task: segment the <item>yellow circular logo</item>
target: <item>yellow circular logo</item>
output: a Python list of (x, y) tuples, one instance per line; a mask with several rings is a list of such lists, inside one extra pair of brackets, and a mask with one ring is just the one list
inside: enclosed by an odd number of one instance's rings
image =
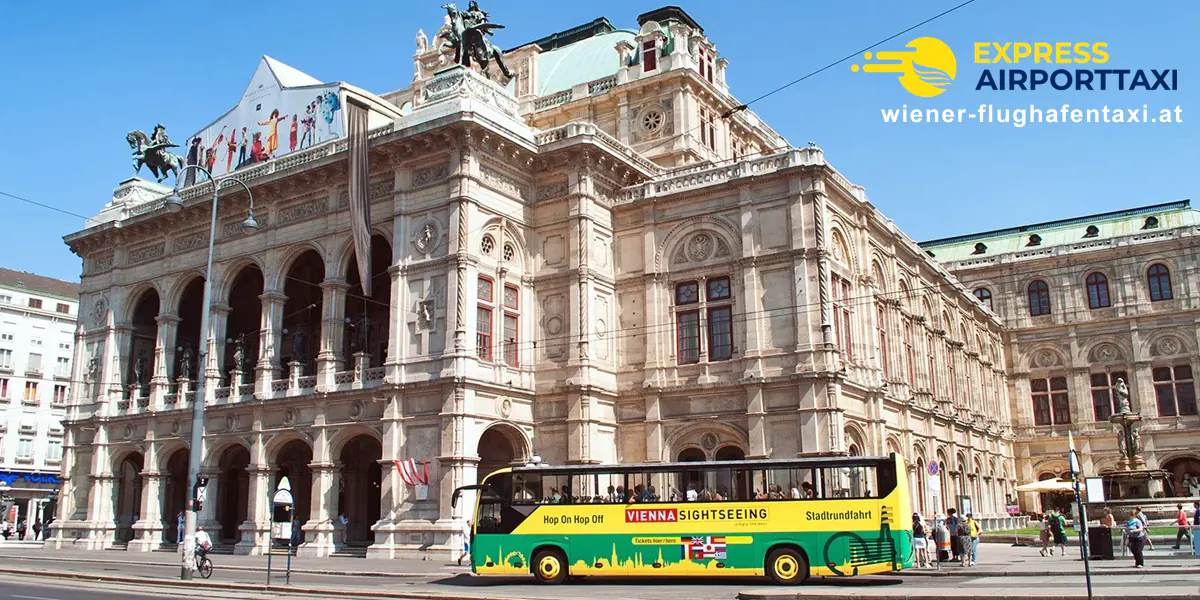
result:
[[(929, 98), (941, 94), (953, 81), (957, 72), (956, 58), (950, 47), (938, 39), (930, 37), (921, 37), (913, 40), (906, 45), (911, 50), (878, 52), (873, 56), (876, 60), (893, 62), (867, 63), (861, 66), (862, 72), (877, 73), (899, 73), (899, 81), (906, 90), (916, 96)], [(872, 54), (868, 52), (864, 54), (864, 60), (872, 60)], [(852, 70), (858, 73), (860, 66), (854, 63)]]

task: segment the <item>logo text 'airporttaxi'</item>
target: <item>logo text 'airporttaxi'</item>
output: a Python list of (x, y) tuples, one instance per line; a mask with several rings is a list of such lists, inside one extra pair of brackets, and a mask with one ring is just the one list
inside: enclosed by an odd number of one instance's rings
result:
[[(862, 64), (861, 71), (871, 73), (899, 73), (899, 82), (909, 92), (919, 97), (934, 97), (944, 92), (955, 79), (957, 72), (957, 62), (953, 51), (943, 41), (930, 37), (921, 37), (911, 41), (905, 47), (911, 49), (904, 51), (888, 51), (875, 53), (874, 59), (882, 61), (899, 61), (895, 62)], [(864, 60), (872, 60), (872, 54), (867, 51), (864, 55)], [(860, 66), (856, 63), (850, 68), (856, 72), (860, 71)]]

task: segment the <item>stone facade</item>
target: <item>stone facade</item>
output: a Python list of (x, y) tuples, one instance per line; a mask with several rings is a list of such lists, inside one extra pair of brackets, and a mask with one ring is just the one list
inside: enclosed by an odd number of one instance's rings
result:
[[(191, 401), (207, 403), (203, 464), (211, 485), (202, 522), (242, 553), (262, 552), (268, 531), (267, 493), (284, 474), (291, 479), (306, 539), (300, 552), (321, 555), (364, 544), (370, 557), (455, 554), (468, 501), (451, 507), (451, 492), (494, 469), (540, 456), (553, 465), (808, 455), (901, 453), (910, 459), (915, 504), (930, 513), (960, 496), (971, 497), (977, 513), (998, 518), (1015, 480), (1000, 324), (830, 165), (818, 147), (792, 148), (747, 110), (719, 117), (739, 104), (724, 86), (724, 62), (695, 24), (667, 10), (662, 24), (642, 17), (638, 34), (616, 31), (602, 19), (572, 34), (572, 43), (607, 47), (609, 74), (596, 81), (539, 83), (539, 64), (563, 58), (532, 43), (510, 54), (518, 80), (515, 93), (460, 67), (439, 70), (439, 52), (419, 42), (414, 85), (383, 97), (400, 110), (393, 124), (370, 133), (373, 295), (364, 299), (354, 262), (345, 191), (345, 143), (323, 145), (255, 168), (248, 181), (262, 230), (248, 237), (235, 227), (248, 209), (244, 193), (223, 199), (214, 268), (210, 361), (201, 367), (188, 362), (200, 338), (198, 293), (205, 249), (187, 240), (207, 226), (209, 190), (200, 185), (181, 192), (189, 205), (180, 215), (167, 215), (159, 198), (127, 209), (119, 227), (101, 225), (66, 238), (84, 261), (83, 304), (114, 307), (80, 328), (82, 357), (101, 357), (98, 383), (78, 390), (69, 421), (60, 525), (52, 545), (70, 545), (75, 537), (98, 549), (130, 540), (129, 549), (147, 550), (173, 537), (175, 513), (182, 507)], [(154, 356), (150, 385), (129, 387), (126, 373), (139, 346)], [(934, 459), (943, 465), (940, 499), (931, 496), (925, 474)], [(409, 457), (428, 478), (427, 488), (392, 465)], [(130, 535), (117, 535), (123, 511), (141, 511)], [(132, 255), (141, 248), (163, 248), (159, 258), (137, 263)], [(137, 488), (137, 508), (113, 500)], [(197, 376), (208, 382), (203, 400), (191, 393)], [(587, 72), (558, 63), (557, 73)]]
[[(1141, 444), (1147, 468), (1169, 470), (1174, 489), (1127, 490), (1129, 495), (1195, 496), (1184, 480), (1190, 474), (1200, 484), (1200, 440), (1193, 373), (1200, 372), (1197, 289), (1200, 284), (1196, 238), (1198, 220), (1188, 201), (1183, 201), (933, 241), (921, 244), (1005, 321), (1010, 389), (1016, 428), (1017, 464), (1022, 482), (1068, 473), (1066, 432), (1073, 431), (1086, 475), (1122, 470), (1117, 436), (1108, 418), (1114, 408), (1116, 379), (1126, 380), (1133, 411), (1142, 413)], [(1028, 510), (1040, 510), (1032, 494), (1022, 502)]]

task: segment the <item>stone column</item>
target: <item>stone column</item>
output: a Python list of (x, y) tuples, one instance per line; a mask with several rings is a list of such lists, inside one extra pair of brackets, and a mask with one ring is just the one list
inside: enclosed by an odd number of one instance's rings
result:
[(287, 296), (281, 292), (269, 291), (259, 296), (262, 307), (262, 313), (260, 329), (259, 354), (256, 370), (255, 393), (258, 398), (269, 398), (272, 393), (272, 382), (281, 376), (280, 349), (283, 312)]
[(240, 541), (235, 547), (235, 553), (241, 555), (256, 555), (268, 551), (270, 542), (271, 508), (270, 498), (274, 491), (271, 487), (271, 469), (266, 456), (264, 436), (262, 432), (263, 412), (261, 408), (255, 408), (252, 425), (253, 437), (250, 450), (250, 461), (246, 469), (248, 476), (247, 515), (246, 521), (239, 525)]
[(337, 482), (338, 475), (337, 466), (329, 459), (328, 436), (326, 426), (326, 404), (320, 403), (317, 407), (313, 427), (315, 434), (312, 444), (313, 459), (309, 466), (311, 470), (312, 478), (310, 512), (308, 520), (303, 526), (306, 541), (297, 551), (297, 556), (309, 556), (316, 557), (327, 556), (334, 551), (333, 535), (334, 531), (331, 512), (336, 509), (338, 487)]
[(323, 292), (322, 310), (323, 314), (319, 353), (316, 360), (317, 365), (316, 376), (318, 389), (328, 389), (334, 385), (334, 375), (341, 367), (344, 360), (342, 349), (344, 345), (345, 321), (345, 297), (349, 287), (345, 280), (340, 278), (328, 278), (320, 284)]
[[(110, 330), (109, 337), (112, 343), (105, 346), (110, 352), (110, 369), (103, 381), (108, 381), (108, 388), (110, 400), (118, 400), (122, 398), (126, 391), (124, 379), (126, 371), (125, 365), (126, 361), (126, 354), (129, 350), (132, 343), (132, 327), (125, 325), (117, 325)], [(43, 369), (47, 368), (43, 364)]]
[(130, 551), (148, 552), (161, 546), (163, 527), (161, 516), (162, 483), (163, 477), (158, 469), (159, 461), (159, 444), (155, 441), (153, 425), (148, 426), (148, 439), (143, 458), (143, 470), (141, 474), (143, 481), (142, 493), (138, 511), (139, 521), (133, 525), (133, 538), (126, 549)]
[(157, 328), (154, 361), (154, 367), (150, 382), (151, 392), (150, 407), (152, 411), (161, 409), (163, 405), (163, 399), (170, 391), (170, 377), (176, 354), (174, 345), (177, 333), (178, 326), (181, 320), (180, 316), (170, 313), (163, 313), (156, 317)]
[(401, 366), (407, 342), (408, 329), (405, 308), (413, 305), (412, 300), (409, 296), (407, 286), (404, 285), (405, 267), (398, 265), (393, 265), (388, 268), (390, 280), (392, 305), (402, 310), (389, 310), (389, 322), (387, 354), (385, 358), (385, 380), (389, 382), (400, 382), (402, 374)]
[(384, 411), (382, 422), (381, 457), (379, 461), (381, 468), (380, 504), (381, 512), (378, 522), (373, 526), (375, 541), (367, 550), (369, 558), (395, 558), (397, 545), (403, 542), (398, 526), (401, 504), (404, 500), (403, 494), (404, 488), (394, 465), (396, 461), (400, 460), (404, 444), (403, 415), (403, 406), (399, 395), (393, 392)]
[[(214, 402), (216, 389), (221, 386), (225, 347), (225, 335), (227, 327), (228, 316), (232, 311), (232, 307), (226, 304), (212, 304), (210, 315), (210, 337), (208, 364), (200, 366), (206, 379), (205, 401), (209, 403)], [(237, 398), (236, 390), (231, 390), (230, 398)]]

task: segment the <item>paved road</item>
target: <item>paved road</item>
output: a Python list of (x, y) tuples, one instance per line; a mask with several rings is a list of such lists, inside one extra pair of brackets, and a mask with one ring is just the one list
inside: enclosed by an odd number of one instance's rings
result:
[(74, 582), (31, 580), (23, 580), (7, 578), (0, 587), (0, 600), (127, 600), (131, 597), (149, 599), (177, 600), (182, 599), (203, 598), (203, 596), (191, 595), (181, 591), (161, 593), (144, 593), (128, 590), (108, 591), (104, 589), (112, 590), (112, 586), (99, 587), (93, 584)]

